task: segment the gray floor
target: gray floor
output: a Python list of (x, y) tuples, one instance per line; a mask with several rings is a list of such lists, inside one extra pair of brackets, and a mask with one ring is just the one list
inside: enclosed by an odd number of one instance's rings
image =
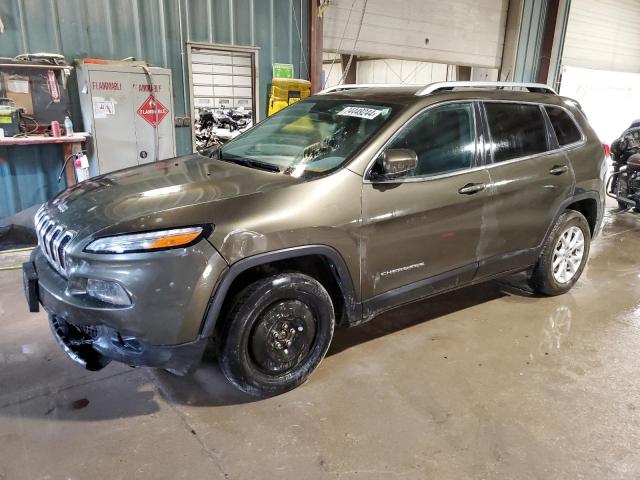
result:
[(87, 373), (67, 359), (51, 338), (44, 314), (27, 314), (18, 271), (0, 273), (0, 479), (205, 478), (260, 479), (266, 478), (467, 479), (639, 479), (640, 475), (640, 215), (608, 215), (602, 237), (593, 245), (591, 259), (581, 281), (571, 293), (557, 298), (533, 298), (513, 282), (479, 285), (395, 311), (357, 329), (338, 331), (330, 354), (307, 384), (287, 395), (255, 402), (228, 387), (213, 361), (207, 362), (193, 377), (181, 379), (162, 372), (112, 365), (98, 373)]

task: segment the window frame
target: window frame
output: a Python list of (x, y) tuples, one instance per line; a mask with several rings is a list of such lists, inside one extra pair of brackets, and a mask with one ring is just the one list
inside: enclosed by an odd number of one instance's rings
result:
[[(556, 146), (559, 148), (557, 149), (571, 148), (585, 142), (586, 138), (580, 126), (571, 112), (565, 108), (557, 105), (543, 104), (542, 109), (548, 121), (548, 127), (552, 136), (554, 137)], [(563, 146), (559, 144), (559, 141), (556, 134), (552, 124), (551, 119), (547, 111), (547, 108), (557, 108), (565, 112), (570, 120), (574, 125), (580, 135), (580, 139), (576, 141)]]
[[(563, 106), (555, 104), (549, 104), (537, 102), (486, 99), (479, 101), (482, 114), (483, 130), (487, 140), (486, 147), (485, 167), (490, 168), (494, 167), (532, 159), (557, 153), (566, 150), (573, 149), (586, 143), (586, 138), (582, 129), (571, 112)], [(518, 157), (500, 162), (495, 162), (494, 157), (494, 144), (489, 125), (487, 113), (485, 106), (488, 103), (502, 103), (539, 106), (544, 121), (547, 139), (549, 143), (549, 150), (534, 154)], [(569, 117), (573, 121), (581, 136), (579, 141), (564, 146), (560, 146), (558, 141), (550, 119), (544, 107), (554, 107), (562, 109)]]
[[(403, 125), (394, 132), (376, 152), (368, 163), (363, 176), (363, 183), (370, 184), (389, 184), (421, 182), (430, 181), (458, 175), (486, 168), (483, 164), (483, 152), (485, 149), (485, 135), (482, 126), (480, 114), (481, 112), (478, 100), (472, 99), (461, 99), (441, 102), (429, 105), (421, 109), (410, 117)], [(473, 112), (475, 151), (473, 165), (469, 168), (452, 171), (436, 175), (427, 175), (395, 178), (389, 179), (372, 179), (372, 170), (375, 163), (386, 149), (395, 141), (397, 137), (415, 121), (420, 116), (430, 110), (450, 104), (470, 104)]]

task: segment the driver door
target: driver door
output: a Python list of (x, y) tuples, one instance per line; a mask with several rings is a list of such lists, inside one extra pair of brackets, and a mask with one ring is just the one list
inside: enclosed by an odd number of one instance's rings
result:
[(476, 272), (481, 241), (483, 215), (490, 188), (490, 178), (486, 170), (479, 165), (479, 130), (476, 119), (476, 109), (473, 102), (455, 102), (427, 108), (411, 120), (386, 146), (384, 150), (401, 148), (415, 151), (418, 161), (416, 169), (402, 178), (386, 180), (376, 175), (376, 169), (382, 168), (379, 159), (374, 163), (363, 184), (363, 226), (361, 244), (362, 291), (366, 311), (379, 311), (471, 281)]

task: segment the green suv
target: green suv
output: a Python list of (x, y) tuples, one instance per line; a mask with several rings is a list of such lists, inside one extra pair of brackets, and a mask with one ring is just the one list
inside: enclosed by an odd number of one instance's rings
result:
[(263, 121), (209, 156), (192, 155), (136, 167), (93, 178), (67, 189), (40, 209), (34, 219), (40, 244), (24, 267), (24, 283), (30, 310), (46, 309), (55, 339), (73, 360), (94, 371), (114, 360), (131, 365), (163, 368), (186, 375), (215, 344), (222, 373), (238, 388), (255, 396), (277, 395), (301, 384), (319, 364), (329, 348), (335, 325), (356, 326), (389, 309), (436, 294), (516, 272), (528, 271), (532, 288), (546, 296), (566, 293), (580, 277), (603, 216), (605, 160), (602, 145), (576, 102), (559, 96), (544, 84), (449, 82), (420, 87), (342, 86), (305, 99)]

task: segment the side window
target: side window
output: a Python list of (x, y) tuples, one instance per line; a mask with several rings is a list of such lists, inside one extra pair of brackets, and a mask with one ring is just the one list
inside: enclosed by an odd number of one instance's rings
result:
[(556, 107), (544, 107), (548, 115), (556, 135), (559, 145), (564, 146), (580, 141), (582, 137), (581, 133), (574, 121), (570, 117), (562, 108)]
[(418, 160), (417, 168), (408, 176), (432, 176), (469, 168), (473, 166), (476, 152), (474, 107), (472, 103), (452, 103), (427, 110), (414, 119), (391, 143), (386, 149), (410, 149), (416, 152)]
[(494, 150), (494, 162), (500, 162), (545, 152), (549, 149), (548, 145), (547, 134), (544, 118), (539, 106), (535, 105), (508, 103), (484, 103)]

